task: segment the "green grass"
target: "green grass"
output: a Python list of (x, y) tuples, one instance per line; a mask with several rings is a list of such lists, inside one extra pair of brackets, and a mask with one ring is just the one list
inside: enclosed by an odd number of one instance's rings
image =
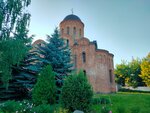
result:
[(102, 104), (97, 105), (93, 105), (92, 108), (93, 108), (95, 113), (101, 113), (101, 110), (103, 106), (105, 106), (109, 107), (112, 111), (112, 113), (150, 113), (150, 94), (138, 93), (119, 93), (115, 94), (96, 94), (95, 97), (98, 97), (103, 98), (101, 97), (108, 98), (111, 102), (111, 104), (103, 105), (105, 104), (101, 105)]
[[(150, 92), (149, 94), (147, 93), (134, 93), (120, 92), (122, 93), (110, 94), (98, 94), (94, 95), (94, 98), (102, 99), (102, 98), (104, 99), (105, 97), (105, 100), (109, 100), (110, 102), (111, 103), (107, 102), (110, 104), (98, 104), (92, 105), (92, 112), (90, 113), (103, 113), (105, 112), (101, 112), (102, 107), (106, 107), (110, 109), (112, 112), (113, 113), (150, 113)], [(60, 106), (57, 107), (57, 112), (54, 113), (67, 113), (66, 110), (65, 110)], [(10, 106), (11, 111), (13, 106)], [(14, 106), (16, 105), (14, 104), (13, 104)], [(17, 108), (19, 107), (15, 108), (18, 110)], [(2, 113), (1, 110), (0, 113)], [(104, 101), (103, 103), (105, 103)], [(9, 113), (11, 113), (10, 111)]]

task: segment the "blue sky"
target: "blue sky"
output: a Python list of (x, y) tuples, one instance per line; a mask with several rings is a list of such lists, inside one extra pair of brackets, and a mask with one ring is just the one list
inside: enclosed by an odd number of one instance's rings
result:
[(29, 31), (30, 29), (30, 34), (36, 34), (34, 40), (39, 39), (46, 39), (46, 34), (52, 34), (54, 30), (59, 24), (67, 15), (71, 14), (71, 10), (73, 7), (74, 14), (78, 16), (82, 21), (85, 25), (85, 36), (91, 40), (97, 40), (98, 46), (101, 49), (105, 49), (114, 54), (114, 65), (121, 63), (121, 60), (125, 60), (130, 61), (132, 57), (136, 58), (137, 57), (142, 58), (146, 56), (150, 51), (150, 0), (33, 0), (29, 8), (29, 12), (31, 13), (31, 21)]

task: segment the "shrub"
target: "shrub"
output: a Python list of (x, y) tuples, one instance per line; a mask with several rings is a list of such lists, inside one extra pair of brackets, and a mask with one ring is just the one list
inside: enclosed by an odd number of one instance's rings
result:
[(52, 67), (49, 65), (45, 67), (40, 74), (36, 84), (35, 85), (32, 92), (32, 98), (34, 103), (38, 105), (41, 104), (48, 104), (46, 103), (54, 104), (56, 99), (56, 94), (55, 96), (56, 90), (56, 86), (55, 81), (54, 74), (52, 70)]
[(55, 107), (56, 106), (52, 106), (47, 104), (42, 104), (38, 106), (34, 106), (34, 104), (26, 100), (19, 102), (21, 101), (17, 101), (11, 100), (13, 101), (7, 101), (1, 104), (0, 105), (0, 113), (54, 113)]
[(18, 111), (16, 110), (21, 110), (21, 107), (18, 102), (14, 101), (8, 101), (4, 103), (3, 102), (0, 106), (0, 108), (3, 112), (10, 113)]
[(129, 92), (142, 93), (150, 93), (150, 91), (145, 91), (137, 90), (133, 90), (124, 88), (120, 88), (119, 91), (122, 92)]
[(11, 100), (12, 101), (7, 101), (1, 104), (0, 105), (0, 109), (1, 109), (0, 113), (17, 113), (15, 112), (22, 113), (20, 112), (27, 113), (32, 113), (32, 108), (34, 107), (33, 103), (30, 102), (25, 100), (20, 102), (21, 101), (17, 101)]
[(53, 113), (68, 113), (68, 110), (64, 109), (60, 104), (57, 104), (55, 108), (55, 112)]
[(92, 104), (96, 105), (97, 104), (101, 104), (101, 102), (100, 98), (93, 98), (92, 100)]
[(110, 100), (107, 98), (93, 98), (92, 100), (92, 104), (110, 104)]
[(47, 104), (41, 104), (41, 105), (34, 107), (32, 111), (35, 113), (54, 113), (54, 111), (55, 107)]
[(101, 98), (100, 102), (102, 103), (100, 104), (110, 104), (110, 100), (106, 98)]
[(110, 109), (106, 106), (103, 106), (101, 110), (101, 113), (109, 113)]
[(92, 100), (93, 92), (90, 84), (89, 84), (87, 79), (82, 71), (80, 71), (77, 75), (75, 74), (71, 75), (68, 77), (66, 79), (62, 88), (61, 101), (62, 99), (62, 106), (67, 109), (69, 109), (69, 111), (73, 111), (77, 109), (80, 110), (85, 111), (83, 112), (88, 112), (90, 109), (91, 102)]

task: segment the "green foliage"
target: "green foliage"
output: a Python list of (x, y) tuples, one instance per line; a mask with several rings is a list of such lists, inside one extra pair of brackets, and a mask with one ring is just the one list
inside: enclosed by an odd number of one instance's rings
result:
[(27, 48), (23, 43), (23, 41), (19, 40), (13, 40), (9, 39), (11, 40), (1, 41), (0, 42), (0, 51), (2, 52), (1, 56), (0, 65), (0, 69), (2, 73), (2, 77), (1, 79), (6, 88), (8, 88), (8, 83), (11, 78), (12, 80), (11, 72), (12, 74), (12, 69), (13, 65), (16, 65), (14, 64), (18, 65), (21, 60), (23, 60), (23, 59), (26, 54), (28, 49)]
[(55, 77), (57, 89), (57, 103), (59, 103), (60, 94), (61, 92), (61, 88), (63, 84), (63, 81), (66, 75), (67, 76), (72, 70), (71, 57), (71, 53), (69, 47), (68, 49), (68, 45), (65, 45), (64, 41), (60, 36), (60, 34), (57, 28), (56, 28), (54, 32), (51, 36), (52, 37), (48, 36), (47, 39), (48, 43), (45, 43), (44, 46), (38, 46), (37, 49), (39, 52), (41, 56), (44, 56), (41, 59), (42, 62), (46, 65), (50, 64), (52, 67), (55, 74)]
[(117, 113), (126, 113), (125, 108), (124, 106), (118, 106), (117, 109)]
[(2, 106), (0, 106), (1, 110), (5, 113), (15, 113), (18, 109), (20, 111), (22, 109), (22, 105), (21, 107), (20, 104), (18, 102), (14, 101), (8, 101), (6, 102), (0, 105)]
[(53, 106), (46, 104), (42, 104), (38, 106), (36, 106), (32, 103), (28, 101), (24, 100), (25, 101), (7, 101), (1, 104), (0, 107), (1, 111), (5, 113), (22, 113), (20, 112), (27, 113), (53, 113), (55, 109), (55, 106)]
[(34, 111), (36, 113), (54, 113), (55, 107), (48, 104), (42, 104), (40, 105), (35, 107), (31, 110)]
[(62, 109), (60, 106), (53, 105), (47, 104), (43, 104), (36, 106), (31, 102), (27, 100), (20, 101), (16, 101), (12, 100), (13, 101), (7, 101), (3, 103), (0, 103), (0, 113), (67, 113), (67, 110)]
[(141, 64), (141, 71), (142, 69), (141, 73), (140, 77), (141, 77), (147, 86), (150, 86), (150, 53), (149, 53), (146, 58), (144, 58)]
[(130, 72), (129, 81), (126, 83), (130, 85), (129, 86), (135, 87), (140, 86), (146, 85), (142, 82), (142, 80), (140, 76), (139, 76), (141, 73), (141, 69), (140, 64), (141, 66), (141, 60), (137, 59), (133, 59), (131, 60), (133, 61), (129, 62), (128, 66), (129, 64)]
[(126, 63), (127, 62), (122, 61), (122, 63), (121, 64), (117, 64), (116, 67), (116, 68), (114, 72), (116, 76), (116, 82), (121, 85), (124, 86), (125, 86), (125, 78), (128, 77), (128, 71), (129, 69)]
[[(105, 106), (109, 108), (112, 112), (113, 113), (119, 113), (117, 109), (119, 108), (120, 110), (120, 112), (122, 113), (121, 111), (124, 111), (123, 109), (125, 109), (124, 113), (130, 113), (135, 111), (135, 113), (139, 111), (139, 113), (149, 113), (150, 109), (149, 104), (150, 106), (150, 93), (148, 94), (147, 92), (146, 94), (142, 93), (137, 93), (121, 92), (122, 93), (118, 92), (120, 93), (110, 94), (96, 94), (95, 93), (94, 98), (111, 98), (111, 104), (106, 104)], [(93, 104), (92, 107), (92, 112), (90, 113), (101, 113), (101, 110), (104, 105), (102, 104)]]
[(27, 27), (29, 26), (30, 14), (26, 11), (25, 11), (28, 6), (30, 5), (31, 1), (32, 0), (1, 0), (0, 3), (0, 32), (1, 30), (0, 38), (1, 36), (0, 40), (4, 40), (11, 39), (12, 37), (16, 39), (18, 39), (16, 38), (22, 39), (26, 42), (28, 42), (30, 40), (27, 35), (28, 32)]
[(0, 3), (0, 71), (1, 73), (0, 80), (7, 90), (9, 85), (9, 80), (13, 79), (12, 78), (11, 74), (12, 72), (12, 68), (14, 65), (18, 65), (20, 61), (24, 58), (28, 50), (27, 44), (28, 46), (31, 42), (32, 35), (31, 37), (28, 37), (28, 31), (27, 29), (29, 25), (30, 15), (27, 11), (25, 11), (29, 4), (30, 4), (31, 0), (1, 0)]
[(44, 46), (40, 46), (37, 48), (40, 52), (40, 53), (47, 62), (45, 62), (46, 65), (49, 64), (52, 66), (53, 70), (55, 72), (56, 78), (55, 76), (57, 86), (60, 87), (62, 86), (63, 82), (63, 78), (71, 72), (71, 70), (72, 64), (70, 64), (71, 60), (71, 54), (69, 49), (67, 45), (65, 45), (64, 41), (61, 37), (60, 39), (60, 34), (57, 28), (56, 28), (54, 32), (51, 37), (49, 35), (47, 38), (48, 44), (47, 42)]
[(130, 109), (131, 113), (140, 113), (140, 107), (133, 107)]
[(37, 53), (33, 52), (30, 51), (26, 56), (19, 64), (20, 65), (15, 65), (11, 68), (12, 70), (12, 74), (11, 72), (12, 78), (9, 82), (9, 85), (7, 91), (1, 84), (0, 87), (0, 100), (4, 100), (15, 99), (17, 100), (31, 98), (31, 90), (36, 82), (37, 78), (37, 74), (40, 72), (43, 65), (42, 65), (40, 60), (38, 56), (37, 57)]
[(137, 90), (133, 90), (124, 88), (120, 88), (119, 91), (121, 92), (125, 92), (138, 93), (150, 93), (150, 91), (145, 91)]
[(82, 71), (80, 71), (77, 75), (75, 74), (71, 75), (67, 77), (62, 88), (61, 100), (62, 102), (63, 107), (70, 110), (71, 111), (77, 110), (75, 109), (81, 110), (85, 112), (89, 112), (92, 100), (93, 93), (92, 90), (91, 85), (89, 84), (87, 79)]
[(5, 102), (1, 104), (0, 103), (0, 108), (2, 112), (3, 113), (22, 113), (20, 112), (27, 113), (33, 113), (32, 110), (34, 107), (33, 103), (30, 102), (26, 100), (22, 101), (16, 101), (12, 100), (10, 101), (10, 100)]
[(107, 98), (102, 98), (104, 97), (100, 98), (93, 98), (92, 100), (92, 104), (110, 104), (111, 103), (109, 99)]
[(106, 106), (103, 106), (101, 110), (101, 113), (109, 113), (110, 109)]
[(38, 105), (41, 104), (46, 104), (48, 103), (53, 104), (55, 103), (56, 91), (55, 77), (53, 71), (52, 72), (52, 67), (49, 65), (45, 67), (39, 75), (37, 82), (35, 85), (33, 89), (32, 96), (33, 102)]
[(121, 85), (123, 86), (127, 85), (128, 86), (136, 87), (139, 86), (143, 86), (144, 84), (142, 81), (141, 77), (139, 77), (140, 73), (141, 73), (141, 69), (140, 64), (141, 66), (141, 61), (138, 59), (132, 59), (132, 61), (127, 63), (123, 61), (121, 64), (117, 65), (116, 66), (115, 72), (116, 78), (116, 82)]
[(101, 99), (99, 98), (93, 98), (92, 100), (92, 104), (101, 104)]

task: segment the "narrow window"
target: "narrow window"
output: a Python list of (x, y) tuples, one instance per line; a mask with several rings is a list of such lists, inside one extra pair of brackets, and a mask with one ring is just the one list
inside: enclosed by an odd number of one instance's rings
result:
[(82, 52), (82, 60), (84, 64), (86, 61), (86, 53), (84, 52)]
[(81, 38), (81, 28), (79, 31), (79, 35)]
[(112, 83), (112, 70), (109, 70), (109, 71), (110, 83)]
[(77, 56), (75, 54), (74, 58), (75, 66), (75, 70), (77, 67)]
[(70, 29), (71, 28), (67, 27), (67, 33), (69, 36)]
[(67, 46), (69, 46), (69, 42), (68, 38), (66, 42)]
[(64, 34), (64, 29), (62, 27), (61, 33)]
[(84, 76), (86, 76), (86, 70), (83, 70)]
[(73, 30), (73, 34), (76, 35), (76, 27), (74, 27)]

